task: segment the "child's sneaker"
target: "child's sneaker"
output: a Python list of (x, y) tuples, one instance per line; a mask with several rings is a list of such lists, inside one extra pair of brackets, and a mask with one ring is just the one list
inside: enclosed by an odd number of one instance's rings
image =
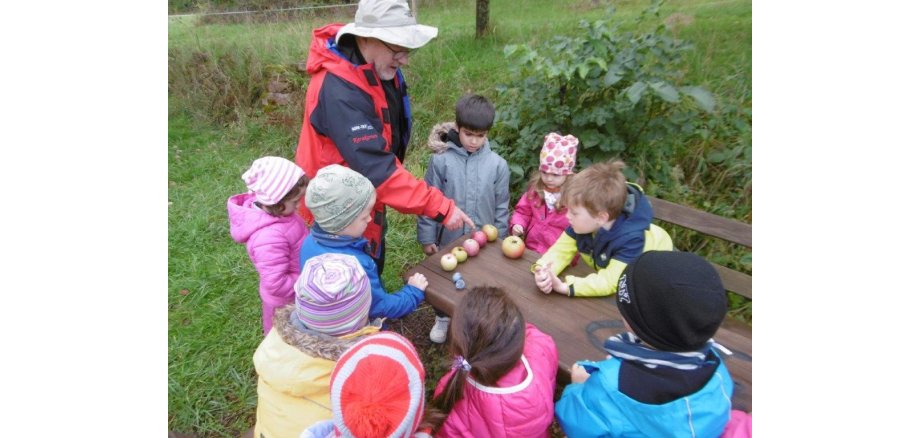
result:
[(444, 343), (447, 338), (447, 334), (450, 322), (450, 317), (448, 316), (440, 317), (435, 315), (435, 322), (430, 332), (430, 340), (435, 343)]

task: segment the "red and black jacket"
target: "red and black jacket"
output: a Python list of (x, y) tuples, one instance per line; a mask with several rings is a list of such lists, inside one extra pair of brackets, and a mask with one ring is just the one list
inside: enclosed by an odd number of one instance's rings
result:
[[(372, 64), (354, 64), (335, 46), (335, 37), (342, 24), (331, 24), (315, 30), (307, 62), (307, 71), (311, 76), (306, 95), (304, 122), (294, 160), (312, 179), (319, 169), (331, 164), (338, 164), (349, 167), (367, 177), (376, 188), (377, 196), (373, 219), (364, 234), (370, 243), (371, 255), (378, 259), (385, 208), (389, 206), (402, 213), (427, 216), (443, 223), (453, 212), (454, 202), (437, 189), (429, 186), (405, 169), (402, 163), (411, 132), (411, 115), (406, 85), (401, 73), (397, 70), (397, 87), (402, 99), (403, 112), (391, 111), (388, 107), (385, 92)], [(399, 123), (400, 140), (394, 148), (392, 137), (392, 123)], [(313, 220), (312, 214), (302, 205), (299, 211), (309, 225)]]

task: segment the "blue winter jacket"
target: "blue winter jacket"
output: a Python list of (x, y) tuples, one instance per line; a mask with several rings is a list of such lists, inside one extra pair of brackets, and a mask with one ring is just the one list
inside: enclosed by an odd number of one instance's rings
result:
[(659, 405), (644, 404), (624, 395), (618, 388), (621, 359), (613, 358), (599, 362), (579, 362), (591, 376), (582, 384), (572, 383), (567, 386), (555, 407), (556, 417), (568, 438), (592, 437), (718, 437), (723, 431), (729, 419), (733, 389), (733, 382), (722, 360), (710, 379), (702, 389), (690, 395)]
[(369, 316), (372, 320), (379, 317), (394, 318), (399, 318), (415, 310), (424, 299), (424, 292), (417, 288), (408, 284), (395, 293), (389, 293), (384, 289), (377, 272), (376, 264), (366, 251), (368, 240), (364, 238), (357, 238), (330, 234), (321, 229), (318, 225), (314, 224), (308, 237), (304, 239), (300, 254), (300, 268), (302, 269), (307, 259), (325, 253), (337, 253), (351, 255), (357, 258), (367, 274), (369, 282), (371, 286), (372, 300)]

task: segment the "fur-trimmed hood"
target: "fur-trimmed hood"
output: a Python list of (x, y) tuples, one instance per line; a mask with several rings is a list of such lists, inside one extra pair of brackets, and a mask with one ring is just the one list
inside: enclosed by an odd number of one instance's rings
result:
[(448, 149), (449, 145), (447, 135), (451, 130), (457, 130), (455, 122), (443, 122), (433, 126), (428, 138), (428, 147), (435, 153), (441, 153)]
[(355, 332), (338, 337), (330, 336), (302, 326), (294, 313), (295, 305), (291, 304), (277, 310), (274, 316), (273, 324), (284, 342), (296, 348), (310, 356), (335, 361), (352, 345), (366, 336), (378, 332), (384, 320), (379, 318)]

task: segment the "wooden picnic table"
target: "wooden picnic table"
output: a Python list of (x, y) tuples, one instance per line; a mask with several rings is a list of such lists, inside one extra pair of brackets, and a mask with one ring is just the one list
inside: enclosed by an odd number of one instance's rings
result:
[[(469, 236), (463, 236), (407, 271), (407, 277), (416, 271), (424, 274), (429, 282), (426, 292), (426, 300), (438, 309), (452, 316), (455, 305), (465, 292), (477, 286), (494, 286), (503, 289), (521, 310), (526, 320), (553, 337), (559, 352), (559, 384), (570, 383), (570, 371), (572, 364), (579, 360), (604, 360), (607, 355), (601, 347), (605, 339), (624, 330), (613, 296), (592, 298), (570, 298), (557, 293), (544, 294), (536, 286), (530, 268), (540, 255), (528, 249), (520, 259), (509, 259), (501, 252), (501, 239), (487, 243), (477, 255), (460, 264), (452, 271), (444, 271), (440, 265), (440, 257)], [(715, 340), (735, 353), (729, 357), (722, 355), (735, 383), (732, 407), (751, 412), (751, 329), (747, 325), (727, 319), (715, 335)], [(594, 272), (580, 260), (576, 266), (568, 268), (560, 274), (560, 278), (568, 274), (583, 276)], [(465, 290), (457, 290), (451, 278), (455, 272), (460, 272), (466, 284)]]

